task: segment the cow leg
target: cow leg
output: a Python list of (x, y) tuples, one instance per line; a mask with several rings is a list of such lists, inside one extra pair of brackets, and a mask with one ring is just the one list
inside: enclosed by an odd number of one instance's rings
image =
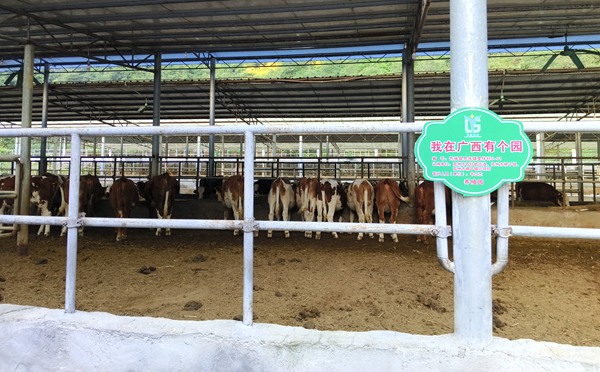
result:
[[(282, 217), (283, 221), (289, 221), (289, 213), (288, 206), (284, 204), (283, 206)], [(284, 233), (285, 238), (289, 238), (290, 237), (290, 233), (289, 230), (285, 230)]]
[[(44, 232), (44, 236), (47, 236), (46, 237), (50, 235), (50, 225), (40, 225), (40, 227), (37, 234), (38, 236), (42, 234), (42, 232)], [(47, 203), (41, 203), (40, 205), (41, 211), (41, 215), (44, 216), (52, 216), (51, 212), (48, 208), (48, 207)]]
[[(309, 222), (313, 222), (314, 220), (314, 213), (315, 213), (314, 209), (310, 210), (311, 209), (307, 209), (304, 213), (304, 221)], [(312, 231), (307, 231), (309, 230), (305, 231), (305, 237), (308, 238), (312, 238)]]
[[(268, 214), (269, 221), (273, 221), (275, 213), (274, 212), (275, 207), (273, 203), (272, 202), (269, 206), (269, 216)], [(267, 232), (267, 236), (268, 238), (272, 238), (273, 231), (272, 230), (268, 230)]]
[[(366, 223), (371, 223), (373, 222), (373, 218), (372, 216), (373, 214), (372, 205), (369, 207), (367, 207), (365, 215), (365, 219)], [(369, 233), (369, 237), (372, 239), (374, 238), (374, 234), (373, 233)]]
[[(233, 211), (234, 219), (237, 220), (243, 219), (243, 216), (240, 216), (241, 214), (236, 205), (233, 206)], [(240, 230), (236, 229), (233, 232), (234, 237), (239, 235), (239, 231)]]
[[(335, 206), (336, 202), (332, 198), (331, 202), (329, 204), (329, 208), (327, 212), (327, 222), (334, 222), (335, 212)], [(333, 237), (337, 239), (339, 237), (338, 236), (337, 232), (333, 231), (332, 234)]]
[[(162, 233), (162, 229), (159, 227), (156, 229), (155, 236), (160, 237)], [(159, 210), (157, 208), (156, 210), (157, 214), (157, 218), (160, 220), (164, 218), (163, 217)]]
[[(356, 211), (359, 223), (365, 223), (365, 215), (363, 211), (362, 206), (358, 205)], [(357, 240), (362, 240), (362, 239), (364, 235), (361, 231), (359, 234), (358, 232)]]
[[(322, 201), (317, 201), (317, 214), (316, 221), (319, 222), (323, 222), (323, 211), (325, 203)], [(315, 238), (316, 240), (320, 240), (321, 236), (321, 232), (320, 231), (316, 231), (318, 232), (315, 232)]]
[[(390, 217), (390, 223), (395, 224), (396, 224), (398, 209), (399, 208), (392, 208), (391, 214)], [(396, 233), (391, 234), (391, 235), (393, 242), (398, 243), (398, 237)]]
[[(378, 205), (378, 211), (379, 223), (384, 224), (385, 222), (385, 214), (384, 210), (382, 206)], [(379, 242), (382, 243), (384, 242), (384, 235), (383, 233), (379, 233)]]
[[(166, 229), (165, 227), (165, 236), (171, 236), (171, 229), (167, 227)], [(168, 214), (166, 217), (166, 219), (171, 219), (171, 214)]]

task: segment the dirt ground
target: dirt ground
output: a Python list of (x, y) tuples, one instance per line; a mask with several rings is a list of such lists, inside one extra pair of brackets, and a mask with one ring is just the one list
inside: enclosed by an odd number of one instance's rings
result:
[[(435, 246), (415, 242), (414, 236), (400, 236), (400, 242), (394, 244), (387, 235), (385, 244), (366, 238), (359, 242), (354, 235), (341, 234), (337, 240), (327, 233), (318, 241), (306, 239), (303, 233), (293, 231), (290, 240), (277, 231), (271, 240), (262, 232), (255, 241), (254, 268), (254, 321), (327, 330), (365, 331), (370, 330), (389, 330), (427, 335), (453, 333), (453, 277), (437, 264)], [(242, 290), (243, 276), (242, 237), (234, 237), (230, 231), (206, 231), (174, 230), (171, 237), (157, 237), (148, 229), (130, 230), (128, 242), (115, 243), (112, 228), (88, 228), (80, 242), (77, 267), (77, 310), (100, 311), (121, 315), (146, 316), (189, 320), (240, 319), (242, 312)], [(510, 262), (503, 273), (493, 278), (494, 315), (494, 335), (511, 339), (526, 338), (578, 345), (600, 346), (600, 279), (598, 242), (587, 240), (534, 239), (513, 237), (510, 241)], [(36, 228), (32, 226), (28, 257), (16, 256), (15, 239), (0, 239), (0, 302), (56, 308), (64, 308), (64, 288), (66, 239), (58, 237), (58, 227), (53, 227), (53, 236), (46, 238), (35, 237)], [(544, 224), (548, 219), (545, 207), (534, 219), (528, 211), (511, 212), (512, 224)], [(598, 222), (598, 212), (585, 212), (591, 225)]]

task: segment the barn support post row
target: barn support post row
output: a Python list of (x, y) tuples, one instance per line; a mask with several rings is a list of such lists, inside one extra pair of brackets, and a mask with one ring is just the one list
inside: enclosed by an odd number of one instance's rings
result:
[[(161, 80), (162, 70), (161, 65), (162, 57), (160, 53), (155, 53), (154, 58), (153, 92), (153, 126), (160, 126), (160, 110)], [(159, 163), (160, 153), (160, 147), (161, 137), (155, 134), (152, 138), (152, 159), (150, 172), (150, 176), (155, 176), (159, 174), (160, 167)]]

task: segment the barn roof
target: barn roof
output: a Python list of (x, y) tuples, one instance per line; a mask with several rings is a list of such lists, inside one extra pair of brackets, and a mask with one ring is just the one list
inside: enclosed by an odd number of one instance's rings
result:
[[(447, 51), (449, 38), (449, 1), (411, 0), (257, 0), (250, 2), (239, 0), (217, 1), (179, 0), (96, 0), (86, 1), (64, 0), (5, 0), (0, 3), (0, 61), (7, 65), (22, 58), (24, 43), (34, 43), (36, 59), (68, 61), (68, 57), (80, 57), (99, 64), (107, 63), (145, 70), (144, 62), (152, 61), (153, 54), (202, 53), (210, 54), (232, 52), (241, 60), (261, 50), (264, 59), (291, 50), (305, 51), (305, 57), (323, 52), (321, 48), (336, 48), (326, 53), (346, 53), (347, 49), (392, 45), (395, 53), (405, 45), (441, 43), (436, 51)], [(219, 80), (217, 87), (217, 119), (235, 118), (255, 122), (268, 118), (357, 116), (366, 118), (399, 115), (401, 106), (400, 75), (370, 77), (269, 80)], [(502, 115), (559, 113), (564, 116), (588, 116), (595, 112), (595, 103), (600, 91), (599, 70), (586, 68), (582, 70), (538, 71), (490, 71), (490, 101), (496, 101), (490, 108)], [(600, 35), (600, 5), (588, 0), (488, 0), (488, 38), (491, 43), (509, 48), (517, 38), (556, 37), (542, 41), (533, 38), (528, 47), (564, 45), (564, 36)], [(150, 82), (114, 82), (110, 83), (52, 84), (50, 95), (49, 121), (58, 122), (77, 120), (99, 120), (111, 125), (116, 121), (127, 123), (150, 118), (151, 111), (141, 107), (151, 105), (152, 87)], [(161, 95), (161, 119), (204, 119), (208, 117), (208, 83), (204, 81), (168, 81), (163, 83)], [(415, 114), (419, 116), (446, 115), (449, 110), (449, 75), (443, 74), (418, 74), (415, 79)], [(20, 93), (18, 89), (0, 86), (0, 123), (20, 122)], [(34, 120), (40, 120), (41, 104), (41, 89), (36, 87), (34, 101)], [(503, 95), (507, 100), (496, 100)]]

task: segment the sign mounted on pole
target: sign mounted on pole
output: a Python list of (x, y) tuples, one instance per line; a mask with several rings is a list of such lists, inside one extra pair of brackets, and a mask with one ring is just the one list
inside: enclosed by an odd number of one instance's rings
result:
[(422, 134), (415, 143), (415, 155), (419, 164), (423, 169), (424, 178), (433, 181), (441, 181), (453, 190), (465, 196), (480, 196), (488, 194), (499, 188), (505, 182), (518, 182), (524, 178), (526, 168), (533, 156), (532, 145), (524, 130), (521, 122), (513, 120), (504, 120), (490, 110), (479, 108), (465, 108), (455, 111), (440, 122), (425, 122)]

